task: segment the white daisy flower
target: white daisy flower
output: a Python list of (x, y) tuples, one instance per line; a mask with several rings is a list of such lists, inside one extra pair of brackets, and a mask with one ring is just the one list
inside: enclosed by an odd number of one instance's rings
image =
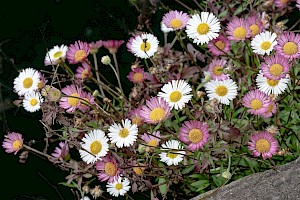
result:
[(266, 54), (268, 55), (271, 53), (274, 48), (275, 45), (277, 45), (276, 37), (277, 37), (276, 33), (272, 33), (268, 31), (266, 31), (256, 35), (251, 42), (251, 46), (253, 50), (253, 52), (262, 55)]
[(282, 78), (278, 80), (275, 80), (269, 79), (263, 76), (261, 69), (256, 78), (256, 82), (259, 90), (267, 94), (267, 95), (271, 94), (278, 95), (284, 92), (288, 86), (287, 84), (288, 84), (290, 80), (290, 76), (287, 74), (285, 78)]
[(184, 80), (172, 80), (172, 81), (166, 84), (161, 88), (162, 92), (159, 92), (157, 96), (164, 98), (164, 99), (169, 105), (172, 109), (174, 107), (176, 110), (181, 109), (185, 106), (185, 105), (192, 97), (193, 96), (189, 94), (192, 90), (190, 85)]
[(162, 162), (165, 162), (168, 166), (173, 165), (178, 165), (179, 162), (183, 161), (184, 156), (186, 152), (184, 151), (177, 151), (175, 150), (179, 150), (184, 148), (181, 146), (179, 141), (175, 140), (170, 140), (163, 144), (162, 145), (162, 151), (166, 151), (168, 152), (163, 152), (159, 154), (161, 163)]
[(43, 99), (40, 93), (38, 92), (33, 92), (29, 93), (26, 93), (23, 100), (23, 106), (26, 111), (31, 112), (35, 112), (39, 110), (41, 106), (41, 104), (43, 101)]
[(86, 134), (85, 137), (81, 140), (83, 141), (81, 144), (82, 148), (79, 152), (82, 159), (82, 160), (88, 164), (94, 163), (98, 160), (99, 160), (106, 155), (109, 149), (108, 148), (108, 139), (105, 135), (105, 133), (101, 130), (93, 130)]
[(57, 45), (52, 48), (52, 49), (47, 52), (45, 57), (44, 62), (45, 66), (50, 65), (56, 65), (60, 63), (65, 61), (66, 55), (67, 50), (68, 52), (68, 46), (64, 45), (61, 45), (60, 47)]
[(139, 35), (134, 38), (131, 44), (131, 49), (135, 56), (142, 58), (148, 58), (154, 55), (155, 52), (157, 52), (159, 42), (157, 38), (153, 35), (148, 33), (144, 33), (144, 34)]
[(214, 14), (207, 12), (201, 12), (199, 16), (199, 14), (194, 14), (189, 20), (186, 27), (186, 32), (188, 37), (192, 39), (195, 44), (196, 42), (198, 46), (200, 42), (201, 44), (203, 44), (207, 43), (213, 39), (217, 38), (219, 36), (219, 32), (221, 28), (220, 23), (218, 19)]
[(118, 148), (127, 147), (131, 146), (136, 141), (138, 133), (138, 129), (136, 124), (131, 124), (131, 122), (129, 119), (125, 119), (125, 120), (126, 121), (122, 120), (122, 125), (120, 124), (115, 123), (109, 127), (109, 131), (108, 135), (112, 143), (116, 143), (116, 145)]
[(131, 186), (130, 185), (130, 181), (125, 177), (126, 178), (119, 177), (118, 180), (114, 180), (116, 181), (109, 183), (108, 181), (107, 186), (107, 192), (111, 195), (117, 197), (120, 195), (123, 196), (128, 192)]
[(237, 88), (238, 88), (235, 82), (231, 79), (227, 79), (222, 81), (216, 80), (211, 80), (203, 86), (205, 86), (206, 93), (207, 93), (210, 100), (217, 99), (220, 103), (224, 104), (229, 105), (231, 99), (232, 101), (237, 95)]
[(40, 81), (40, 76), (37, 70), (36, 70), (32, 68), (27, 68), (23, 70), (19, 73), (19, 75), (14, 80), (14, 90), (19, 94), (17, 95), (22, 96), (27, 93), (33, 92), (38, 89), (38, 84)]

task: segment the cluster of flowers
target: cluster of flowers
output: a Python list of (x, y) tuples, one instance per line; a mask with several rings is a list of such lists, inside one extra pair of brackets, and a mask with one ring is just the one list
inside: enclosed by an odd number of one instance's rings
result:
[[(250, 114), (264, 118), (270, 118), (278, 112), (278, 96), (287, 90), (290, 79), (290, 71), (300, 58), (300, 35), (291, 31), (273, 30), (265, 18), (258, 13), (253, 13), (245, 18), (234, 16), (225, 26), (215, 14), (208, 12), (204, 12), (189, 14), (182, 11), (173, 10), (166, 13), (162, 18), (161, 29), (164, 34), (176, 32), (176, 40), (182, 41), (185, 36), (197, 45), (202, 45), (212, 56), (203, 72), (203, 78), (198, 85), (190, 85), (189, 79), (177, 74), (169, 75), (159, 79), (158, 65), (162, 50), (156, 36), (150, 33), (138, 33), (131, 37), (126, 44), (128, 51), (146, 62), (149, 72), (145, 72), (144, 67), (137, 62), (132, 68), (127, 77), (135, 86), (129, 99), (124, 95), (120, 81), (120, 76), (116, 58), (116, 54), (120, 46), (125, 43), (123, 40), (99, 41), (91, 43), (76, 41), (75, 44), (56, 46), (46, 53), (44, 65), (53, 67), (52, 81), (47, 80), (41, 72), (32, 68), (23, 69), (14, 81), (14, 91), (22, 98), (24, 109), (30, 112), (36, 112), (42, 108), (43, 113), (47, 112), (46, 104), (67, 115), (80, 116), (81, 122), (73, 121), (71, 126), (77, 130), (77, 136), (57, 134), (59, 140), (63, 140), (51, 155), (57, 161), (64, 163), (69, 161), (71, 148), (78, 150), (80, 157), (89, 169), (93, 169), (100, 182), (107, 182), (107, 192), (114, 196), (124, 195), (131, 189), (136, 191), (138, 186), (133, 187), (133, 183), (139, 182), (134, 177), (141, 175), (147, 170), (152, 170), (157, 163), (164, 163), (168, 166), (186, 165), (183, 160), (191, 158), (192, 153), (203, 149), (210, 140), (210, 121), (204, 120), (193, 112), (192, 105), (200, 98), (207, 98), (211, 104), (238, 107), (242, 105)], [(255, 157), (270, 158), (277, 153), (279, 146), (275, 136), (277, 131), (274, 127), (264, 131), (254, 131), (250, 137), (248, 148)], [(244, 94), (241, 84), (236, 83), (237, 78), (230, 59), (237, 59), (231, 52), (233, 48), (245, 48), (252, 60), (252, 64), (257, 66), (249, 66), (244, 63), (239, 63), (246, 74), (248, 69), (256, 72), (256, 84)], [(109, 56), (103, 56), (101, 62), (105, 65), (110, 65), (115, 74), (119, 84), (115, 89), (104, 83), (99, 75), (96, 55), (102, 46), (108, 49), (114, 60), (114, 67)], [(7, 153), (16, 153), (23, 148), (29, 148), (24, 144), (22, 134), (11, 132), (6, 135), (3, 145)], [(60, 89), (56, 87), (61, 87), (59, 67), (65, 69), (72, 83)], [(166, 124), (174, 115), (179, 127), (176, 133), (176, 128), (169, 130)], [(92, 80), (96, 83), (100, 91), (91, 90), (85, 83)], [(124, 110), (120, 111), (118, 105), (114, 105), (108, 97), (117, 99)], [(48, 125), (53, 125), (55, 118), (52, 114), (50, 121), (44, 118), (43, 121)], [(67, 64), (78, 65), (75, 75)], [(95, 198), (103, 193), (89, 191)], [(277, 7), (283, 6), (281, 1), (274, 1)], [(148, 67), (147, 58), (152, 61), (153, 67)], [(179, 112), (184, 115), (185, 122), (179, 116)], [(158, 156), (158, 160), (152, 158), (151, 153)], [(133, 172), (127, 170), (126, 163), (130, 166)], [(94, 59), (93, 63), (88, 59), (91, 54)], [(192, 158), (193, 163), (201, 162), (195, 158)], [(104, 100), (104, 104), (98, 100), (99, 96)], [(136, 154), (143, 155), (141, 160)], [(139, 103), (130, 102), (130, 98)], [(92, 71), (97, 75), (94, 79)], [(169, 66), (173, 65), (170, 60)]]

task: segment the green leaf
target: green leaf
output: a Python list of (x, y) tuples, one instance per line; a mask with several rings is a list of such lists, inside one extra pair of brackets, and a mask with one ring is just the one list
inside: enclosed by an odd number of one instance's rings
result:
[(191, 187), (192, 186), (197, 188), (200, 187), (205, 184), (209, 183), (209, 181), (207, 180), (201, 180), (191, 183)]
[[(164, 196), (167, 194), (167, 184), (164, 184), (159, 186), (160, 193)], [(166, 179), (164, 178), (159, 178), (158, 183), (159, 184), (166, 182)]]
[(187, 174), (193, 170), (195, 165), (192, 165), (182, 170), (182, 174)]
[(66, 186), (72, 188), (77, 188), (77, 184), (74, 182), (70, 182), (72, 183), (68, 184), (65, 182), (59, 182), (58, 184)]

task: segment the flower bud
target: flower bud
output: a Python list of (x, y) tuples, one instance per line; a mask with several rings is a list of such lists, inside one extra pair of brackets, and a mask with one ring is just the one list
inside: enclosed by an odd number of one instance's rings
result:
[(104, 56), (101, 58), (101, 62), (105, 65), (109, 65), (111, 62), (111, 60), (109, 56)]
[(231, 173), (229, 171), (225, 171), (222, 173), (222, 177), (228, 179), (232, 178), (231, 177)]

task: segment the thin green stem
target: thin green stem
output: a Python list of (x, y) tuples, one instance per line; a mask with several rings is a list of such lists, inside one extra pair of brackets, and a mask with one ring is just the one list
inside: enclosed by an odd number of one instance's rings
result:
[(124, 93), (121, 85), (120, 78), (117, 72), (111, 63), (109, 64), (110, 66), (113, 70), (116, 76), (118, 83), (120, 91), (124, 96)]
[[(96, 77), (98, 82), (100, 82), (100, 77), (98, 67), (97, 57), (96, 54), (93, 54), (93, 58), (96, 71), (95, 74), (96, 72)], [(99, 88), (102, 96), (105, 97), (105, 95), (103, 89), (101, 85), (99, 85)]]

